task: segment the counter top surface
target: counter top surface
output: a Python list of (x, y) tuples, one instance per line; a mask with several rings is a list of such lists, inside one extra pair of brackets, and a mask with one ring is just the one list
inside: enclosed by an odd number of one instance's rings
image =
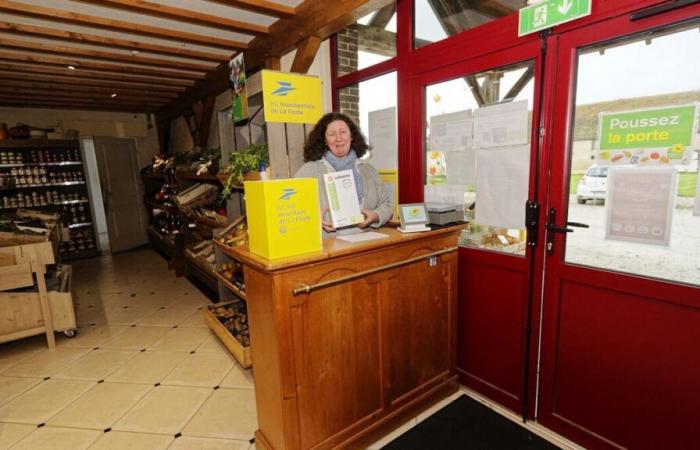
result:
[(301, 265), (362, 252), (369, 251), (389, 245), (398, 243), (415, 241), (457, 232), (463, 229), (467, 224), (460, 224), (424, 232), (403, 234), (394, 228), (386, 227), (370, 230), (389, 236), (385, 238), (356, 243), (347, 242), (334, 237), (323, 240), (323, 247), (321, 251), (275, 260), (269, 260), (251, 253), (247, 245), (238, 247), (229, 247), (214, 241), (227, 254), (251, 266), (267, 271), (275, 271)]

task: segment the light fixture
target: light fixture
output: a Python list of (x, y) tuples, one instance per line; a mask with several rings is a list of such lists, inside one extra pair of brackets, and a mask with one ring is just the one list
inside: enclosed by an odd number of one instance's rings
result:
[(133, 56), (134, 56), (140, 53), (140, 51), (138, 50), (133, 49), (131, 50), (130, 51)]
[(109, 96), (112, 98), (113, 98), (117, 97), (117, 93), (113, 93)]
[(68, 65), (67, 68), (70, 70), (76, 70), (76, 67), (72, 65)]

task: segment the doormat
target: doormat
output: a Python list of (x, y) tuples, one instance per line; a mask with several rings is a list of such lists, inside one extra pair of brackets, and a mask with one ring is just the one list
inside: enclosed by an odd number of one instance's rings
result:
[(390, 443), (383, 447), (384, 450), (425, 450), (429, 449), (490, 450), (554, 450), (559, 448), (464, 394)]

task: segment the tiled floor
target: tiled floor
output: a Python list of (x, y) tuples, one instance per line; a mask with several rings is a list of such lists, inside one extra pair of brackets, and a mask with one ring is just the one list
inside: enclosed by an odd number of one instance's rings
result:
[[(73, 292), (79, 329), (75, 338), (57, 337), (57, 349), (48, 351), (43, 335), (0, 346), (0, 449), (63, 450), (97, 449), (132, 450), (184, 450), (255, 449), (250, 441), (257, 426), (252, 372), (241, 368), (207, 327), (199, 310), (208, 303), (207, 298), (183, 278), (175, 278), (163, 259), (150, 249), (75, 262)], [(378, 449), (414, 426), (464, 392), (460, 391), (410, 420), (368, 448)], [(518, 417), (502, 411), (506, 415), (518, 423)], [(532, 429), (539, 434), (546, 434), (542, 430)]]
[(77, 336), (71, 339), (57, 334), (57, 349), (49, 351), (42, 336), (0, 345), (0, 449), (124, 449), (135, 450), (174, 449), (254, 449), (250, 441), (257, 426), (252, 373), (241, 368), (205, 325), (199, 309), (208, 303), (208, 299), (188, 282), (168, 271), (166, 262), (153, 251), (144, 250), (74, 263), (73, 293), (79, 328)]

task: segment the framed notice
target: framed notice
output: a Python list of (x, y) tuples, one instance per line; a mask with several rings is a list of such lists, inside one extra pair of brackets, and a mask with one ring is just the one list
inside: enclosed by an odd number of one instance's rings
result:
[(636, 242), (664, 246), (668, 246), (670, 242), (672, 216), (678, 181), (676, 169), (669, 167), (643, 167), (623, 168), (611, 168), (608, 177), (608, 193), (606, 213), (607, 214), (605, 235), (606, 239)]

